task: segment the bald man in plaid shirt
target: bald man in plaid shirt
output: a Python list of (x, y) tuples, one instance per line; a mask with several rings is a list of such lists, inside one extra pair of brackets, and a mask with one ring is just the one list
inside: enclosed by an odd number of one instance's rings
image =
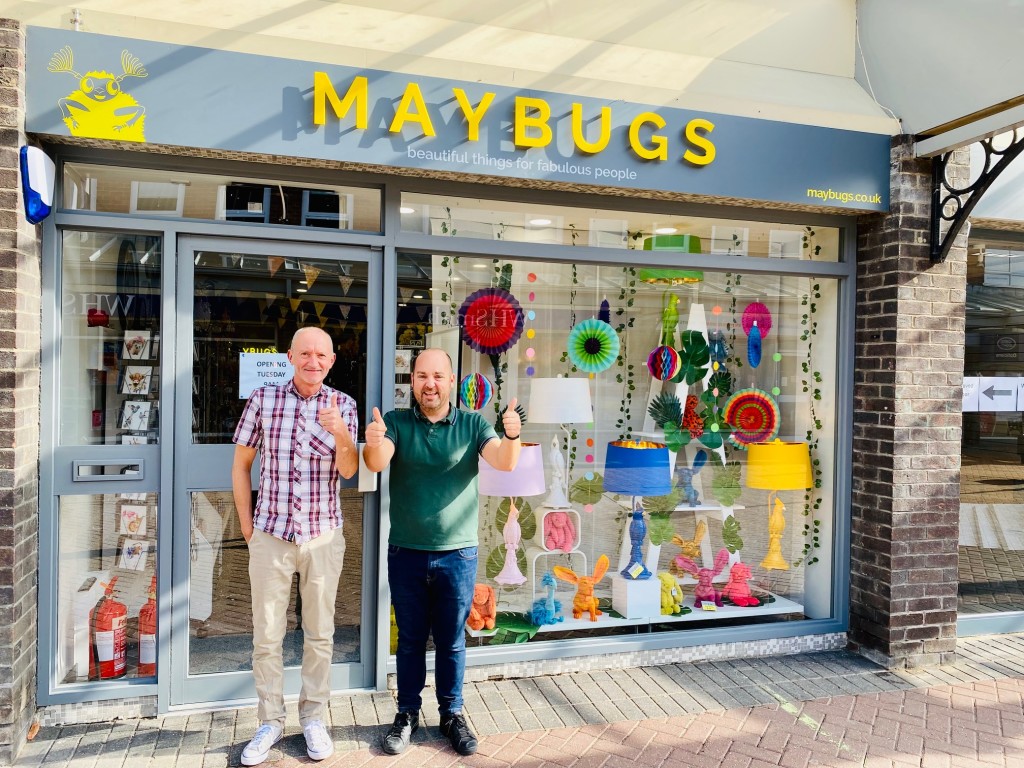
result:
[[(304, 638), (299, 715), (310, 759), (322, 760), (334, 753), (334, 745), (322, 719), (330, 694), (330, 670), (333, 646), (335, 602), (345, 549), (337, 477), (353, 478), (358, 468), (358, 419), (356, 403), (350, 396), (322, 384), (336, 358), (330, 336), (318, 327), (306, 327), (295, 333), (287, 354), (295, 372), (288, 384), (263, 386), (251, 394), (233, 437), (236, 446), (232, 472), (233, 494), (243, 536), (249, 546), (249, 566), (253, 611), (253, 667), (261, 725), (241, 754), (241, 764), (250, 766), (265, 762), (272, 746), (282, 737), (285, 723), (282, 646), (293, 575), (298, 572)], [(251, 468), (257, 453), (261, 454), (257, 508), (252, 509)]]

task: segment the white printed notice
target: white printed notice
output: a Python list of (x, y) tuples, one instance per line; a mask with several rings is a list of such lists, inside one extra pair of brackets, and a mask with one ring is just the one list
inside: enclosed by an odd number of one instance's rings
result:
[(239, 367), (239, 399), (247, 399), (254, 390), (266, 384), (285, 384), (294, 372), (286, 353), (248, 353), (244, 352), (240, 354)]

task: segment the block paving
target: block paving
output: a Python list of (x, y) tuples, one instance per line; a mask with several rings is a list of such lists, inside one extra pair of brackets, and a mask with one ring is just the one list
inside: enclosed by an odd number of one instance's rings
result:
[[(489, 768), (624, 768), (628, 766), (671, 768), (739, 768), (837, 766), (952, 768), (971, 766), (1024, 766), (1024, 634), (961, 638), (954, 663), (910, 670), (888, 670), (847, 651), (830, 651), (769, 658), (682, 664), (472, 683), (466, 687), (466, 711), (481, 740), (478, 753), (468, 758), (455, 754), (437, 732), (437, 712), (427, 709), (409, 750), (399, 757), (382, 754), (377, 741), (395, 712), (392, 693), (370, 692), (334, 697), (329, 708), (329, 726), (338, 751), (320, 765), (350, 768), (403, 766)], [(175, 713), (156, 718), (42, 728), (14, 763), (19, 768), (140, 768), (170, 766), (213, 768), (239, 765), (240, 750), (257, 725), (254, 707), (218, 711)], [(282, 768), (310, 764), (292, 703), (285, 737), (272, 752), (266, 765)]]

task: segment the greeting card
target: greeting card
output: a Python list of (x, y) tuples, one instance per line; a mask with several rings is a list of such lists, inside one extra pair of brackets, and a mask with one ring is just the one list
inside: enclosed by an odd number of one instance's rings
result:
[(150, 358), (150, 331), (128, 331), (125, 336), (123, 348), (122, 359), (141, 360)]
[(123, 504), (120, 508), (120, 534), (126, 534), (134, 536), (145, 536), (147, 526), (148, 508), (144, 505)]
[(149, 393), (153, 368), (146, 366), (128, 366), (125, 368), (121, 391), (122, 394), (136, 395), (146, 395)]
[(123, 543), (118, 567), (131, 570), (143, 570), (145, 567), (149, 546), (148, 541), (126, 538)]

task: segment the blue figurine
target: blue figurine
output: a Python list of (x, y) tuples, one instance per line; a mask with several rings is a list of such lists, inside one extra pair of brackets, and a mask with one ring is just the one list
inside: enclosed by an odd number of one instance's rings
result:
[(629, 533), (631, 544), (630, 558), (628, 563), (621, 573), (624, 578), (632, 580), (648, 580), (652, 575), (643, 562), (642, 544), (647, 532), (647, 526), (644, 520), (642, 506), (638, 503), (632, 513), (632, 519), (629, 525)]
[(709, 353), (711, 361), (724, 364), (729, 354), (728, 346), (726, 341), (724, 332), (720, 330), (714, 330), (709, 332), (708, 336), (709, 348)]
[(677, 466), (676, 473), (678, 477), (678, 484), (686, 501), (688, 506), (695, 507), (700, 505), (700, 500), (698, 491), (693, 487), (692, 483), (693, 479), (707, 462), (707, 453), (703, 450), (698, 450), (695, 456), (692, 467)]

